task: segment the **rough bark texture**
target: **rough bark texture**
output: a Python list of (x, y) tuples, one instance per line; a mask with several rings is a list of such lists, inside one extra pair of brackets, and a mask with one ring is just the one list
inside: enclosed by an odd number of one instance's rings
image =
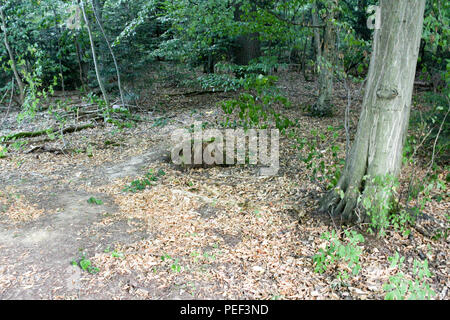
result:
[[(381, 0), (381, 28), (374, 33), (373, 48), (362, 108), (362, 112), (358, 123), (357, 134), (343, 172), (336, 189), (329, 193), (322, 201), (322, 210), (332, 209), (333, 213), (342, 215), (345, 220), (355, 220), (358, 197), (378, 192), (371, 178), (389, 175), (397, 177), (401, 167), (402, 151), (409, 119), (414, 79), (422, 30), (425, 0)], [(345, 195), (342, 200), (339, 194), (339, 190), (343, 191)]]
[[(335, 62), (335, 53), (336, 31), (334, 20), (336, 12), (336, 4), (335, 0), (330, 0), (328, 9), (329, 11), (326, 21), (323, 39), (323, 48), (322, 50), (318, 31), (316, 31), (315, 38), (317, 57), (317, 65), (319, 76), (319, 95), (317, 101), (312, 107), (312, 114), (319, 116), (326, 116), (331, 114), (332, 110), (333, 78), (333, 70)], [(315, 8), (315, 13), (313, 13), (313, 20), (314, 24), (318, 23), (318, 21), (317, 6), (316, 5), (313, 9), (313, 12)]]

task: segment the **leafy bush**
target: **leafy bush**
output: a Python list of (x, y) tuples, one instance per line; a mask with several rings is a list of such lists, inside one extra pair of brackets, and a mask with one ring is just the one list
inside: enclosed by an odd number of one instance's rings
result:
[(413, 265), (413, 269), (414, 279), (407, 279), (405, 275), (401, 270), (405, 258), (398, 255), (398, 251), (394, 257), (390, 257), (391, 267), (397, 269), (397, 273), (389, 278), (389, 282), (383, 285), (383, 289), (387, 292), (385, 298), (387, 300), (402, 300), (406, 299), (413, 300), (424, 300), (433, 298), (436, 294), (430, 287), (429, 283), (431, 275), (428, 267), (428, 263), (427, 259), (422, 262), (415, 259)]
[(160, 177), (165, 175), (165, 172), (161, 169), (156, 173), (154, 173), (152, 169), (150, 169), (143, 179), (141, 179), (133, 180), (128, 186), (123, 189), (123, 191), (127, 191), (135, 193), (142, 190), (146, 189), (147, 186), (151, 186), (154, 182), (158, 181)]
[[(364, 237), (360, 234), (353, 230), (344, 230), (345, 240), (341, 241), (334, 230), (330, 233), (326, 232), (322, 234), (321, 238), (327, 241), (326, 247), (323, 249), (319, 249), (319, 253), (313, 256), (313, 260), (315, 265), (315, 272), (322, 273), (326, 272), (332, 264), (338, 269), (338, 279), (343, 280), (347, 280), (349, 276), (348, 270), (354, 276), (358, 274), (361, 268), (359, 261), (359, 258), (363, 250), (358, 244), (364, 242)], [(339, 262), (346, 262), (347, 264), (346, 269), (341, 269)]]
[(448, 163), (449, 159), (450, 135), (449, 99), (447, 94), (441, 93), (425, 92), (418, 100), (429, 107), (429, 111), (422, 111), (412, 110), (411, 115), (410, 126), (412, 129), (411, 136), (409, 136), (405, 148), (405, 156), (414, 152), (412, 147), (420, 143), (423, 150), (423, 155), (428, 156), (434, 151), (437, 162), (444, 163)]
[[(232, 99), (221, 102), (221, 106), (226, 116), (223, 124), (225, 127), (236, 126), (241, 126), (247, 129), (252, 127), (263, 128), (267, 128), (269, 124), (269, 118), (274, 120), (276, 128), (283, 132), (294, 123), (284, 116), (276, 112), (273, 108), (273, 104), (280, 103), (286, 107), (291, 106), (285, 97), (278, 93), (275, 84), (278, 78), (271, 76), (265, 76), (261, 75), (253, 75), (240, 79), (241, 84), (246, 91), (240, 94), (237, 99)], [(231, 123), (231, 116), (236, 112), (239, 118), (239, 122)]]
[[(344, 159), (340, 158), (339, 155), (340, 148), (337, 142), (339, 135), (338, 129), (341, 129), (330, 126), (327, 128), (328, 134), (320, 133), (316, 130), (311, 130), (311, 137), (307, 138), (296, 138), (296, 143), (295, 147), (300, 151), (300, 159), (306, 164), (307, 168), (313, 170), (309, 178), (313, 181), (327, 182), (327, 189), (334, 187), (337, 183), (341, 174), (341, 168), (345, 163)], [(326, 158), (331, 152), (331, 160), (328, 162)], [(302, 155), (306, 152), (306, 156)]]
[(214, 90), (222, 90), (226, 92), (229, 91), (235, 91), (243, 87), (243, 83), (242, 79), (238, 79), (226, 74), (209, 74), (196, 78), (202, 88), (205, 89), (211, 88)]

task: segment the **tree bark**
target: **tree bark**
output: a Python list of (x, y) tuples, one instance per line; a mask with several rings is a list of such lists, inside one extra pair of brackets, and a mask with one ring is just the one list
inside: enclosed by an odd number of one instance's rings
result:
[(2, 23), (2, 27), (4, 35), (4, 43), (10, 57), (11, 65), (15, 78), (19, 88), (20, 102), (22, 104), (23, 104), (25, 96), (23, 95), (25, 94), (24, 90), (24, 85), (18, 72), (15, 59), (14, 54), (9, 44), (6, 24), (6, 20), (4, 14), (3, 7), (0, 7), (0, 12)]
[[(335, 214), (341, 214), (344, 220), (348, 221), (363, 220), (367, 217), (358, 201), (375, 194), (381, 194), (374, 178), (389, 175), (397, 178), (401, 167), (403, 146), (408, 126), (413, 88), (419, 48), (422, 31), (425, 0), (381, 0), (381, 25), (379, 30), (375, 30), (371, 60), (367, 78), (361, 114), (358, 125), (356, 137), (342, 174), (336, 188), (322, 199), (321, 210), (331, 210)], [(363, 214), (357, 215), (358, 210), (353, 210), (358, 206)]]
[(75, 47), (76, 49), (76, 53), (79, 70), (79, 76), (81, 83), (81, 87), (84, 89), (82, 90), (86, 90), (86, 86), (84, 81), (83, 78), (84, 78), (83, 73), (83, 69), (81, 59), (82, 55), (80, 46), (78, 42), (78, 36), (76, 33), (74, 40)]
[[(321, 48), (320, 35), (318, 31), (315, 31), (315, 41), (317, 57), (317, 65), (319, 77), (319, 95), (317, 101), (312, 107), (312, 114), (318, 116), (327, 116), (331, 114), (332, 110), (333, 78), (335, 60), (335, 55), (336, 29), (334, 23), (337, 5), (335, 0), (330, 0), (328, 3), (328, 16), (327, 14), (323, 42), (323, 49)], [(313, 7), (313, 23), (316, 24), (318, 19), (317, 6)]]
[[(237, 37), (236, 42), (236, 46), (234, 49), (235, 63), (238, 65), (248, 65), (251, 60), (257, 58), (261, 56), (261, 44), (257, 33), (253, 33), (249, 34), (244, 34)], [(237, 21), (241, 21), (242, 12), (240, 3), (236, 3), (234, 7), (235, 7), (234, 18)], [(255, 10), (257, 8), (252, 8)]]
[[(313, 35), (316, 54), (316, 62), (318, 65), (319, 59), (322, 55), (322, 51), (321, 49), (322, 45), (320, 37), (320, 29), (318, 28), (314, 28), (313, 32), (314, 36)], [(313, 25), (318, 25), (320, 24), (318, 12), (318, 8), (316, 2), (313, 2), (312, 7), (311, 13), (312, 17)]]

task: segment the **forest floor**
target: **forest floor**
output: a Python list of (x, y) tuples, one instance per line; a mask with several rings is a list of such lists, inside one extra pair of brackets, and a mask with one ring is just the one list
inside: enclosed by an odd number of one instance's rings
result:
[[(317, 203), (326, 190), (324, 181), (313, 178), (312, 170), (300, 159), (297, 138), (311, 139), (311, 129), (329, 135), (331, 126), (340, 130), (339, 139), (326, 139), (317, 146), (322, 152), (332, 143), (340, 146), (339, 157), (345, 157), (345, 135), (342, 129), (347, 93), (339, 84), (335, 92), (336, 117), (320, 119), (308, 116), (302, 107), (313, 103), (317, 93), (316, 83), (304, 81), (298, 74), (286, 73), (281, 76), (280, 87), (293, 103), (292, 107), (281, 111), (298, 122), (291, 135), (280, 135), (280, 169), (277, 175), (270, 177), (258, 176), (258, 167), (248, 165), (204, 168), (180, 168), (169, 162), (170, 134), (177, 128), (189, 127), (197, 120), (215, 129), (224, 113), (215, 103), (237, 95), (233, 93), (182, 94), (190, 89), (160, 86), (148, 95), (139, 113), (144, 120), (129, 128), (118, 129), (112, 125), (101, 125), (64, 135), (64, 139), (50, 139), (46, 136), (27, 139), (28, 143), (0, 160), (0, 299), (383, 299), (385, 294), (382, 287), (395, 272), (387, 259), (397, 252), (406, 257), (404, 271), (407, 278), (413, 276), (413, 259), (428, 260), (432, 277), (431, 287), (437, 294), (436, 299), (449, 299), (450, 237), (432, 237), (414, 228), (408, 238), (390, 229), (385, 239), (366, 234), (360, 259), (361, 272), (343, 283), (338, 280), (336, 267), (322, 274), (315, 272), (312, 258), (325, 243), (320, 234), (334, 229), (339, 222), (317, 212)], [(0, 132), (0, 136), (16, 132), (47, 129), (55, 124), (45, 111), (19, 125), (16, 120), (17, 112), (12, 109)], [(441, 201), (431, 200), (423, 212), (438, 222), (434, 229), (448, 230), (449, 193)], [(144, 178), (150, 169), (157, 179), (143, 190), (132, 192), (126, 188), (132, 182)], [(350, 114), (352, 134), (356, 127), (361, 97), (355, 95)], [(407, 180), (411, 171), (424, 172), (420, 167), (404, 167), (401, 180)], [(64, 146), (72, 152), (51, 152)], [(357, 94), (359, 86), (355, 85), (351, 93)], [(85, 124), (72, 118), (71, 124)], [(81, 99), (73, 92), (72, 100)]]

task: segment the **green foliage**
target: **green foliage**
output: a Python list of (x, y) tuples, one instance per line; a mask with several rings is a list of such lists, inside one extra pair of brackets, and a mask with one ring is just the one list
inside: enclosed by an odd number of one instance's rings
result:
[[(364, 177), (366, 185), (365, 192), (359, 196), (358, 201), (362, 206), (369, 221), (369, 232), (377, 232), (378, 236), (383, 237), (386, 235), (386, 230), (392, 229), (401, 233), (406, 237), (411, 233), (410, 229), (414, 224), (425, 208), (426, 204), (433, 200), (433, 192), (446, 190), (446, 182), (439, 178), (439, 174), (433, 174), (421, 180), (416, 184), (411, 182), (406, 201), (406, 207), (401, 205), (397, 192), (399, 185), (398, 179), (388, 173), (386, 176), (378, 176), (372, 179), (368, 176)], [(441, 201), (443, 196), (438, 196), (435, 200)], [(411, 206), (412, 200), (415, 200), (415, 206)]]
[(91, 197), (86, 201), (90, 204), (102, 205), (103, 203), (104, 202), (100, 199), (96, 199), (95, 197)]
[(114, 258), (123, 258), (124, 256), (124, 254), (120, 252), (118, 252), (114, 250), (114, 251), (111, 252), (111, 256)]
[[(247, 91), (240, 94), (237, 99), (228, 100), (221, 102), (222, 109), (226, 116), (223, 125), (226, 127), (236, 126), (241, 126), (245, 129), (254, 128), (268, 128), (270, 117), (275, 123), (275, 127), (283, 133), (289, 127), (293, 125), (292, 121), (275, 111), (273, 107), (277, 103), (281, 104), (288, 108), (289, 104), (288, 100), (278, 93), (275, 87), (277, 77), (252, 74), (240, 79), (243, 87)], [(231, 122), (232, 115), (237, 113), (239, 120), (238, 122)]]
[[(27, 117), (33, 118), (35, 114), (39, 109), (42, 101), (47, 101), (48, 95), (54, 93), (53, 87), (57, 84), (57, 79), (55, 76), (52, 83), (48, 84), (47, 88), (43, 88), (43, 82), (42, 78), (44, 77), (43, 68), (44, 51), (37, 49), (36, 45), (28, 46), (28, 52), (34, 60), (34, 64), (32, 66), (30, 71), (24, 68), (22, 72), (25, 82), (25, 98), (22, 106), (23, 110), (19, 114), (17, 118), (18, 122), (20, 122)], [(18, 64), (23, 65), (25, 64), (25, 60), (20, 60)]]
[(7, 150), (6, 146), (0, 145), (0, 158), (5, 158), (8, 152), (8, 148)]
[(300, 151), (300, 158), (312, 172), (310, 176), (311, 181), (315, 181), (326, 182), (326, 188), (329, 189), (333, 188), (337, 183), (341, 174), (341, 168), (346, 162), (339, 156), (340, 147), (337, 142), (339, 137), (339, 130), (341, 129), (330, 126), (327, 129), (327, 133), (321, 133), (315, 129), (310, 132), (311, 136), (307, 138), (296, 138), (295, 148)]
[[(422, 95), (418, 96), (416, 103), (420, 103), (427, 106), (428, 111), (412, 110), (411, 114), (410, 127), (411, 128), (404, 151), (406, 157), (405, 162), (415, 160), (409, 158), (415, 151), (428, 158), (434, 152), (437, 163), (446, 163), (450, 160), (449, 156), (450, 144), (450, 118), (448, 114), (449, 110), (450, 92), (447, 88), (447, 92), (441, 93), (426, 92)], [(421, 150), (416, 150), (419, 146)], [(449, 71), (450, 73), (450, 64)]]
[(427, 259), (422, 262), (414, 259), (413, 266), (413, 279), (407, 279), (404, 273), (401, 271), (405, 258), (401, 256), (397, 252), (395, 256), (388, 258), (391, 263), (391, 268), (397, 269), (397, 273), (389, 278), (389, 282), (383, 285), (383, 288), (386, 293), (385, 300), (402, 300), (406, 299), (413, 300), (425, 300), (432, 299), (436, 294), (430, 287), (429, 283), (431, 275), (428, 267), (428, 263)]
[(93, 266), (91, 261), (85, 257), (84, 253), (81, 252), (81, 249), (80, 251), (81, 255), (81, 259), (78, 261), (80, 262), (72, 261), (72, 265), (77, 266), (79, 266), (82, 270), (92, 274), (95, 274), (99, 272), (100, 271), (98, 267)]
[(370, 221), (370, 226), (369, 231), (377, 230), (380, 236), (385, 236), (385, 231), (390, 225), (389, 215), (393, 210), (393, 199), (399, 185), (397, 178), (390, 174), (385, 175), (387, 176), (377, 176), (372, 178), (369, 176), (365, 176), (364, 179), (366, 185), (364, 194), (360, 195), (358, 200), (362, 205)]
[(180, 264), (179, 265), (179, 260), (178, 258), (174, 258), (169, 255), (165, 253), (161, 257), (161, 261), (165, 262), (168, 261), (170, 262), (170, 268), (172, 271), (173, 272), (177, 273), (182, 271), (182, 268)]
[(388, 173), (386, 176), (377, 176), (371, 179), (369, 176), (363, 177), (367, 186), (364, 193), (358, 199), (364, 209), (369, 221), (369, 227), (368, 231), (372, 233), (376, 231), (379, 237), (384, 237), (387, 231), (390, 227), (406, 236), (410, 234), (410, 227), (414, 225), (417, 216), (413, 215), (411, 211), (401, 208), (396, 197), (399, 184), (398, 179)]
[(226, 92), (229, 91), (235, 91), (243, 87), (243, 79), (234, 78), (227, 74), (209, 74), (196, 78), (202, 88), (205, 89), (211, 88), (214, 90), (222, 90)]
[(420, 54), (418, 61), (419, 69), (422, 73), (420, 77), (425, 80), (432, 82), (435, 91), (448, 91), (448, 86), (450, 82), (450, 69), (449, 71), (450, 58), (448, 54), (448, 41), (450, 33), (449, 28), (445, 27), (449, 25), (450, 17), (450, 4), (446, 1), (432, 0), (434, 1), (427, 1), (424, 19), (424, 24)]
[(160, 177), (165, 175), (165, 172), (161, 169), (156, 173), (153, 172), (153, 169), (150, 169), (143, 179), (141, 179), (133, 180), (128, 186), (123, 189), (123, 191), (127, 191), (135, 193), (142, 190), (146, 189), (147, 186), (151, 186), (154, 185), (154, 182), (158, 181)]
[(164, 117), (158, 117), (160, 118), (156, 118), (154, 122), (153, 127), (163, 127), (167, 125), (169, 120), (168, 118)]
[[(337, 278), (342, 281), (349, 279), (349, 271), (354, 277), (358, 274), (361, 268), (359, 260), (361, 254), (363, 250), (358, 244), (364, 242), (364, 237), (360, 234), (353, 230), (344, 230), (345, 239), (341, 240), (339, 235), (334, 230), (331, 232), (326, 232), (322, 234), (321, 238), (327, 242), (325, 249), (319, 249), (319, 253), (313, 256), (313, 261), (315, 265), (314, 272), (323, 273), (330, 269), (330, 266), (334, 266), (338, 271)], [(341, 265), (341, 262), (347, 263), (344, 269)]]

